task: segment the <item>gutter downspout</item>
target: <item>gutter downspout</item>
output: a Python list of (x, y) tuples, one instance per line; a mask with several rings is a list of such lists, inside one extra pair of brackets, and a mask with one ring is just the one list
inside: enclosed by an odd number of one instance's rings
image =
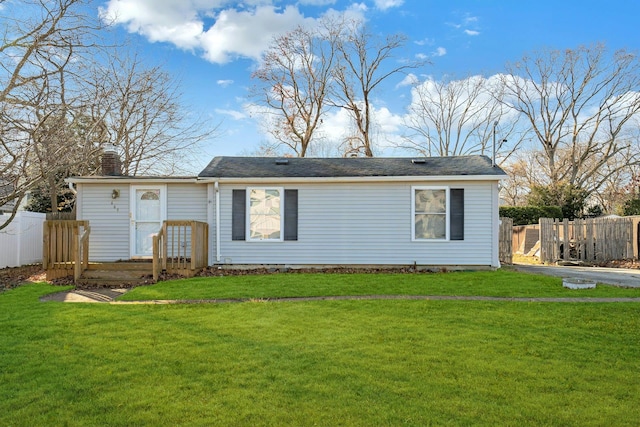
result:
[(492, 267), (499, 268), (501, 267), (499, 256), (499, 245), (500, 227), (499, 208), (497, 213), (495, 209), (499, 207), (498, 184), (497, 182), (492, 185), (492, 230)]
[(217, 180), (214, 182), (215, 204), (215, 214), (216, 232), (215, 230), (216, 238), (216, 263), (220, 263), (221, 258), (220, 241), (221, 243), (220, 234), (220, 194), (219, 183)]
[(68, 187), (73, 194), (76, 195), (77, 195), (77, 190), (73, 187), (73, 183), (72, 182), (68, 182)]

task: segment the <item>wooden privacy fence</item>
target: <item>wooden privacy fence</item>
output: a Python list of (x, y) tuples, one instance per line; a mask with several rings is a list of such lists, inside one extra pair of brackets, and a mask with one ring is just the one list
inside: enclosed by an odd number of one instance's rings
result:
[(89, 240), (90, 230), (89, 221), (61, 220), (55, 220), (51, 221), (45, 221), (43, 225), (43, 267), (46, 271), (47, 280), (51, 280), (62, 277), (73, 276), (75, 282), (79, 279), (83, 271), (87, 269), (88, 265)]
[(208, 224), (204, 222), (185, 220), (168, 220), (163, 222), (162, 227), (158, 234), (153, 237), (153, 278), (156, 282), (163, 270), (170, 274), (179, 274), (187, 277), (191, 277), (208, 266)]
[(630, 259), (634, 257), (634, 250), (633, 241), (634, 237), (633, 222), (632, 218), (600, 218), (576, 220), (572, 221), (547, 218), (541, 218), (539, 222), (540, 226), (540, 245), (542, 262), (554, 262), (560, 259), (593, 262), (604, 262), (612, 260)]
[(513, 236), (513, 218), (500, 217), (499, 240), (499, 259), (501, 263), (508, 264), (512, 264), (512, 256), (513, 250), (512, 246)]

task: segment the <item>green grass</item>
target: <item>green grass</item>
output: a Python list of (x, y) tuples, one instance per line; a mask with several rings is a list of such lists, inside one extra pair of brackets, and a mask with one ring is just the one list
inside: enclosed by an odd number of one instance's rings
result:
[[(18, 426), (153, 425), (233, 426), (334, 425), (426, 425), (637, 426), (640, 419), (640, 380), (639, 307), (638, 303), (542, 303), (454, 301), (322, 301), (287, 303), (260, 302), (214, 305), (127, 305), (40, 303), (38, 297), (61, 289), (44, 284), (33, 284), (0, 294), (0, 425)], [(408, 276), (388, 276), (387, 285), (397, 279), (399, 289), (409, 290)], [(275, 280), (281, 276), (233, 278), (238, 282)], [(300, 282), (323, 281), (312, 276), (289, 275)], [(499, 274), (496, 287), (508, 287), (508, 275)], [(465, 286), (461, 275), (443, 275)]]
[(264, 298), (297, 296), (380, 295), (471, 295), (505, 297), (640, 297), (640, 288), (619, 288), (601, 285), (589, 290), (571, 290), (563, 288), (562, 279), (503, 270), (494, 271), (405, 274), (305, 274), (287, 273), (267, 275), (211, 277), (204, 277), (161, 282), (155, 285), (135, 288), (118, 299), (126, 301), (145, 300), (156, 300), (232, 298)]

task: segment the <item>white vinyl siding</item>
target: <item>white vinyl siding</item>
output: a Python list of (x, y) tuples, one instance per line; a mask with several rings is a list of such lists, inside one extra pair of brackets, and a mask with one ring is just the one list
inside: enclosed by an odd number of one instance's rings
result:
[[(492, 265), (492, 255), (498, 249), (493, 233), (497, 234), (497, 203), (497, 186), (495, 182), (460, 181), (388, 183), (321, 183), (277, 184), (257, 181), (246, 185), (220, 184), (220, 262), (235, 264), (334, 265), (343, 264), (376, 265), (463, 265)], [(282, 187), (286, 190), (298, 190), (298, 219), (297, 240), (292, 241), (255, 243), (231, 240), (231, 205), (233, 189), (245, 189), (249, 187)], [(90, 261), (114, 261), (129, 258), (130, 223), (129, 212), (129, 183), (94, 184), (78, 183), (79, 197), (77, 209), (78, 219), (89, 220), (91, 226)], [(464, 189), (464, 241), (412, 241), (412, 186), (439, 186)], [(209, 212), (209, 251), (211, 264), (215, 263), (215, 196), (212, 184), (208, 195), (206, 185), (189, 183), (181, 184), (167, 183), (167, 219), (206, 221)], [(120, 198), (110, 198), (114, 189), (120, 190)]]
[[(335, 264), (386, 265), (452, 265), (491, 265), (493, 212), (492, 205), (492, 182), (457, 181), (454, 187), (465, 189), (465, 203), (464, 240), (422, 242), (412, 241), (412, 187), (425, 185), (419, 182), (405, 183), (376, 183), (312, 184), (306, 183), (285, 185), (284, 189), (298, 189), (298, 241), (267, 242), (257, 245), (242, 241), (231, 241), (231, 195), (233, 189), (245, 189), (251, 185), (221, 185), (221, 263), (242, 264), (331, 265)], [(428, 185), (444, 187), (454, 186), (450, 182), (435, 182)]]
[(207, 192), (207, 186), (202, 184), (167, 184), (167, 220), (193, 220), (207, 222), (207, 205), (208, 201)]
[[(129, 198), (130, 197), (129, 184), (78, 184), (78, 190), (80, 195), (77, 216), (77, 220), (88, 220), (91, 228), (89, 240), (89, 261), (113, 261), (129, 259), (130, 243)], [(120, 196), (115, 199), (111, 198), (114, 189), (119, 190)]]
[[(77, 211), (77, 219), (89, 220), (91, 228), (89, 257), (91, 261), (107, 261), (126, 260), (130, 258), (130, 206), (129, 202), (130, 190), (130, 183), (102, 184), (78, 184), (79, 197)], [(207, 221), (207, 186), (196, 184), (176, 184), (168, 183), (167, 188), (167, 219)], [(120, 190), (120, 197), (116, 199), (110, 198), (114, 189)], [(210, 236), (213, 234), (211, 229)]]

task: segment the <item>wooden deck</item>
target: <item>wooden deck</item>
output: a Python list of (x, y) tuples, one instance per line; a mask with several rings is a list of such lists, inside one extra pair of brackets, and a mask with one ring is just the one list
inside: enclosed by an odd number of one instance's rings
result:
[(139, 285), (153, 283), (152, 272), (152, 262), (139, 262), (134, 262), (93, 263), (92, 262), (77, 281), (78, 284), (94, 286), (113, 287)]
[(48, 280), (70, 277), (78, 284), (113, 287), (120, 285), (130, 285), (154, 283), (164, 274), (192, 277), (208, 266), (208, 224), (196, 221), (165, 221), (153, 241), (153, 258), (148, 260), (122, 261), (106, 263), (89, 262), (90, 228), (88, 221), (45, 221), (43, 244), (43, 265)]

